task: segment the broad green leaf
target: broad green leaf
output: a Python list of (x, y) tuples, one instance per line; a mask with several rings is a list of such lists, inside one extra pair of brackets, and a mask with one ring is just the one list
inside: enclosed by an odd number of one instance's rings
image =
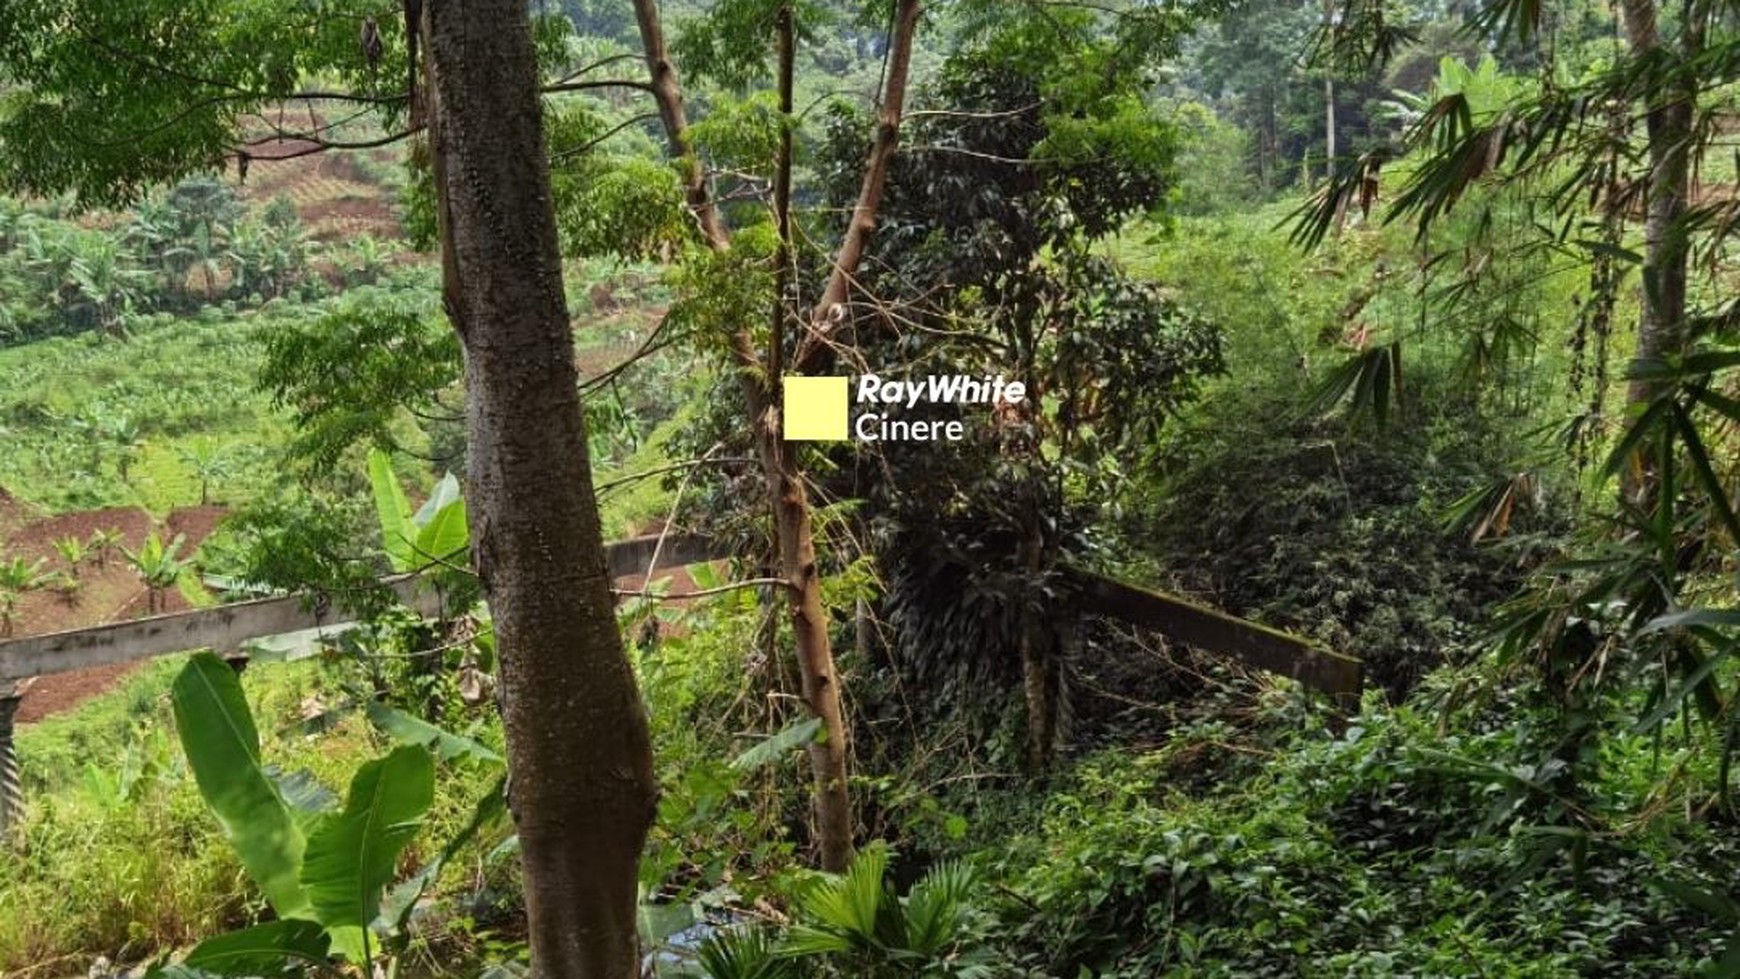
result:
[(187, 968), (224, 976), (268, 976), (281, 974), (297, 966), (324, 966), (328, 953), (329, 939), (321, 925), (308, 921), (291, 919), (270, 922), (212, 938), (202, 942), (192, 950), (181, 964)]
[(477, 741), (451, 733), (435, 725), (371, 700), (365, 709), (369, 719), (375, 726), (401, 744), (422, 746), (431, 749), (443, 762), (463, 757), (499, 765), (503, 761), (500, 755)]
[(417, 533), (413, 554), (415, 566), (422, 567), (441, 562), (454, 563), (469, 543), (468, 518), (464, 500), (454, 500), (438, 510), (427, 524), (421, 526)]
[(190, 607), (198, 609), (215, 607), (220, 604), (217, 597), (208, 590), (198, 576), (191, 569), (183, 571), (175, 578), (175, 587)]
[(209, 651), (193, 655), (173, 684), (172, 699), (178, 734), (199, 788), (246, 869), (282, 919), (300, 916), (308, 911), (308, 900), (296, 878), (306, 845), (303, 834), (275, 786), (260, 764), (259, 737), (235, 670)]
[(430, 496), (411, 518), (416, 527), (426, 527), (436, 519), (440, 512), (452, 504), (462, 500), (460, 488), (457, 478), (451, 473), (447, 473), (437, 484)]
[(434, 794), (434, 757), (423, 747), (407, 745), (361, 767), (353, 779), (343, 812), (327, 818), (309, 839), (301, 877), (315, 917), (333, 933), (333, 946), (355, 962), (363, 960), (366, 927), (377, 917), (383, 889), (392, 881), (398, 856), (420, 829)]
[(1740, 975), (1740, 929), (1736, 929), (1728, 938), (1723, 956), (1712, 968), (1708, 974), (1711, 979), (1737, 979)]
[(292, 773), (286, 773), (268, 765), (264, 770), (272, 780), (280, 795), (290, 808), (292, 815), (305, 833), (310, 832), (324, 815), (336, 809), (339, 801), (335, 793), (322, 784), (305, 768)]
[(811, 718), (790, 725), (753, 746), (732, 760), (731, 767), (740, 771), (753, 771), (777, 762), (793, 749), (814, 742), (821, 725), (821, 718)]
[(391, 889), (382, 903), (381, 918), (390, 930), (402, 932), (408, 924), (417, 902), (423, 893), (439, 876), (445, 865), (481, 832), (500, 824), (507, 817), (506, 794), (507, 785), (505, 775), (478, 801), (470, 821), (459, 833), (452, 837), (437, 855), (415, 875)]
[(413, 543), (416, 538), (417, 528), (413, 523), (410, 505), (392, 469), (391, 458), (386, 452), (377, 449), (371, 451), (369, 458), (369, 475), (382, 534), (383, 547), (395, 572), (405, 572), (414, 567)]
[(689, 571), (698, 589), (711, 589), (718, 588), (726, 584), (726, 579), (713, 564), (703, 562), (689, 567)]

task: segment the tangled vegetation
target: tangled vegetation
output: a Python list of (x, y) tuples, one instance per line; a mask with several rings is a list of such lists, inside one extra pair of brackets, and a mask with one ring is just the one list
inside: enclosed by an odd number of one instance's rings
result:
[[(1207, 4), (733, 0), (440, 4), (383, 2), (0, 0), (0, 306), (0, 645), (61, 627), (295, 593), (327, 631), (249, 639), (246, 660), (174, 654), (45, 704), (50, 676), (16, 700), (23, 806), (0, 835), (0, 975), (630, 979), (1145, 979), (1149, 977), (1740, 976), (1736, 514), (1735, 98), (1740, 38), (1724, 5), (1480, 3)], [(872, 373), (916, 394), (876, 410), (934, 440), (798, 439), (790, 381), (855, 381)], [(489, 7), (516, 92), (453, 97), (479, 50), (457, 23)], [(319, 198), (248, 190), (249, 167), (366, 190)], [(997, 399), (925, 399), (920, 378), (980, 378)], [(483, 131), (534, 141), (548, 159), (499, 160)], [(146, 45), (103, 60), (87, 48), (106, 36)], [(402, 604), (416, 575), (427, 617)]]

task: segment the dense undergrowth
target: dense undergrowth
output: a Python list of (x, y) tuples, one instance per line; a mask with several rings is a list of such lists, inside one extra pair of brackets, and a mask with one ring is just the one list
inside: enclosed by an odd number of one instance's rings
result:
[[(883, 914), (909, 921), (947, 892), (946, 937), (924, 959), (899, 958), (827, 918), (826, 885), (801, 868), (809, 848), (801, 711), (768, 616), (751, 590), (680, 608), (631, 598), (623, 613), (654, 729), (662, 801), (643, 868), (643, 929), (652, 945), (697, 923), (748, 925), (764, 947), (812, 943), (766, 976), (1254, 977), (1657, 976), (1698, 974), (1729, 952), (1735, 923), (1725, 896), (1740, 842), (1733, 820), (1700, 789), (1719, 777), (1704, 726), (1612, 727), (1578, 785), (1563, 782), (1559, 719), (1529, 666), (1492, 654), (1495, 613), (1566, 540), (1585, 480), (1567, 458), (1544, 466), (1535, 433), (1565, 392), (1456, 397), (1464, 350), (1422, 342), (1386, 417), (1312, 400), (1327, 374), (1351, 352), (1342, 316), (1377, 267), (1406, 257), (1406, 238), (1368, 229), (1336, 257), (1304, 257), (1280, 243), (1264, 216), (1179, 219), (1165, 236), (1132, 229), (1117, 254), (1224, 328), (1227, 368), (1128, 471), (1093, 555), (1109, 572), (1178, 589), (1362, 657), (1376, 686), (1347, 717), (1303, 689), (1138, 631), (1091, 625), (1070, 663), (1069, 751), (1047, 779), (1022, 775), (1020, 690), (976, 687), (972, 711), (955, 711), (876, 641), (845, 654), (859, 764), (853, 783), (867, 835), (890, 841)], [(224, 845), (169, 734), (167, 663), (70, 715), (29, 728), (20, 746), (31, 800), (14, 859), (0, 866), (0, 972), (31, 979), (78, 973), (97, 955), (134, 962), (261, 918), (265, 907)], [(461, 689), (464, 656), (449, 649), (444, 670), (414, 672), (394, 657), (418, 650), (409, 632), (383, 645), (387, 674), (351, 658), (251, 666), (243, 679), (272, 764), (334, 790), (391, 743), (356, 708), (376, 696), (499, 746), (491, 702)], [(510, 826), (499, 825), (464, 848), (415, 922), (405, 973), (464, 977), (524, 958)], [(620, 434), (600, 482), (613, 535), (656, 522), (687, 488), (683, 477), (631, 479), (670, 466), (700, 396), (672, 363), (651, 366), (670, 399), (619, 398)], [(408, 874), (462, 829), (495, 773), (451, 760), (440, 765), (432, 820), (402, 861)], [(140, 329), (132, 344), (233, 344), (226, 377), (246, 373), (248, 338), (278, 322), (265, 310), (226, 326), (176, 324)], [(1527, 503), (1477, 540), (1455, 504), (1524, 469), (1541, 474)], [(79, 338), (23, 348), (73, 359), (100, 379), (128, 347)], [(874, 623), (877, 581), (862, 564), (836, 568), (829, 597), (844, 608), (865, 597)], [(619, 353), (644, 340), (644, 322), (625, 316), (600, 349)], [(200, 437), (275, 430), (267, 412), (227, 428), (188, 423)], [(1629, 691), (1605, 707), (1614, 717), (1648, 710), (1647, 694)], [(652, 306), (663, 297), (642, 282), (633, 301)], [(19, 468), (21, 485), (46, 485), (47, 474)], [(21, 415), (23, 438), (52, 425)], [(12, 404), (51, 395), (20, 385)], [(824, 538), (847, 524), (824, 509)], [(853, 628), (839, 622), (840, 649), (853, 650)]]

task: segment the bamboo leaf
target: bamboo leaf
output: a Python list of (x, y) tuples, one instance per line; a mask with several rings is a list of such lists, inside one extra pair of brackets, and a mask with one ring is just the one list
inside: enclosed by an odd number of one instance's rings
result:
[(1740, 610), (1693, 609), (1658, 617), (1650, 621), (1639, 632), (1640, 636), (1677, 628), (1710, 627), (1720, 628), (1740, 626)]
[(1671, 410), (1670, 402), (1657, 399), (1632, 424), (1610, 454), (1602, 468), (1603, 475), (1613, 476), (1626, 467), (1642, 441), (1651, 433), (1655, 424)]
[(1673, 407), (1674, 417), (1697, 477), (1709, 498), (1732, 542), (1740, 546), (1740, 520), (1737, 520), (1726, 490), (1715, 472), (1697, 429), (1690, 418), (1680, 406), (1676, 403)]
[(1740, 906), (1726, 896), (1685, 883), (1661, 878), (1647, 878), (1644, 883), (1685, 905), (1725, 921), (1740, 921)]

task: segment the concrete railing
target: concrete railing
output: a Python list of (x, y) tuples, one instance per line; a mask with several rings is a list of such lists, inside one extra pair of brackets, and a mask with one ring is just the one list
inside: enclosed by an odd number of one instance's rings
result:
[[(306, 630), (348, 627), (356, 618), (345, 609), (305, 595), (252, 600), (194, 611), (156, 616), (85, 629), (0, 641), (0, 831), (7, 825), (19, 802), (18, 768), (13, 739), (13, 717), (21, 700), (14, 683), (23, 678), (138, 661), (202, 648), (228, 655), (239, 668), (246, 659), (236, 655), (247, 641)], [(1075, 613), (1110, 617), (1156, 631), (1177, 642), (1234, 658), (1252, 667), (1284, 675), (1331, 696), (1344, 708), (1356, 701), (1361, 687), (1361, 662), (1282, 631), (1222, 613), (1175, 596), (1148, 590), (1086, 571), (1066, 568)], [(646, 536), (606, 544), (611, 577), (622, 577), (731, 557), (718, 543), (700, 536), (674, 534), (668, 537)], [(415, 575), (383, 580), (409, 608), (429, 617), (443, 614), (441, 594)]]

